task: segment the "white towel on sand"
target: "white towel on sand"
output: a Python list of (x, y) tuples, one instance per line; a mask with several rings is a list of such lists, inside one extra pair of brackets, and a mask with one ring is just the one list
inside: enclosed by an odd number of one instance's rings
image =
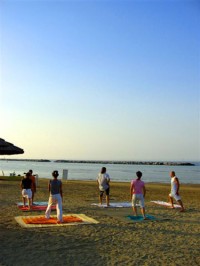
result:
[[(171, 206), (171, 204), (167, 202), (161, 201), (150, 201), (153, 203), (164, 206), (169, 207)], [(180, 208), (181, 206), (177, 204), (174, 204), (174, 208)]]
[(110, 203), (110, 206), (107, 206), (105, 203), (101, 205), (98, 203), (93, 203), (90, 205), (97, 206), (103, 208), (121, 208), (132, 207), (132, 206), (131, 202), (113, 202), (115, 203)]

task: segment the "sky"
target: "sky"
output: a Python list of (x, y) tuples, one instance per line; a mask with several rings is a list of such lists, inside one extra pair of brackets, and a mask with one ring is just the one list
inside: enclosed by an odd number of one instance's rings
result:
[(182, 161), (200, 161), (200, 1), (169, 1), (99, 0), (95, 1), (77, 0), (48, 1), (34, 0), (30, 1), (2, 0), (0, 6), (0, 137), (24, 149), (24, 155), (15, 155), (8, 158), (39, 159), (117, 160)]

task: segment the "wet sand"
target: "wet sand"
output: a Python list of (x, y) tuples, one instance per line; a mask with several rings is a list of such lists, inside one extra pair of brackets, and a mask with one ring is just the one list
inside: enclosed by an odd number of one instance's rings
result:
[[(17, 207), (15, 203), (21, 200), (21, 193), (19, 185), (19, 181), (6, 181), (0, 180), (0, 217), (1, 221), (0, 234), (1, 242), (0, 265), (19, 265), (23, 266), (32, 265), (123, 265), (171, 265), (200, 265), (199, 245), (200, 243), (200, 214), (199, 209), (200, 189), (200, 185), (181, 185), (180, 191), (186, 211), (181, 214), (178, 209), (170, 209), (151, 203), (150, 200), (158, 200), (167, 201), (170, 188), (170, 184), (147, 184), (146, 205), (146, 213), (153, 216), (157, 219), (153, 221), (132, 222), (125, 217), (132, 214), (132, 208), (101, 208), (90, 205), (93, 203), (98, 203), (98, 190), (96, 182), (84, 181), (63, 181), (63, 188), (64, 195), (63, 210), (64, 214), (75, 213), (82, 213), (99, 221), (99, 224), (44, 228), (22, 228), (16, 222), (13, 217), (23, 215), (35, 215), (44, 213), (42, 212), (32, 212), (22, 213)], [(111, 202), (125, 202), (130, 201), (129, 188), (129, 183), (111, 183), (111, 193), (110, 191)], [(35, 201), (48, 201), (48, 192), (47, 190), (48, 180), (39, 180), (39, 185), (35, 197)]]

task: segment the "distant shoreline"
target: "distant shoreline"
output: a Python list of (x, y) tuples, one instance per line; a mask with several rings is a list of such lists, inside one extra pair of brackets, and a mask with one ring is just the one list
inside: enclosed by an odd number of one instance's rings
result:
[(165, 161), (167, 162), (159, 161), (113, 161), (91, 160), (57, 160), (39, 159), (0, 159), (0, 160), (5, 161), (18, 161), (37, 162), (46, 162), (65, 163), (78, 163), (89, 164), (87, 163), (94, 164), (114, 164), (133, 165), (150, 165), (175, 166), (195, 166), (195, 164), (194, 163), (186, 162), (171, 162)]

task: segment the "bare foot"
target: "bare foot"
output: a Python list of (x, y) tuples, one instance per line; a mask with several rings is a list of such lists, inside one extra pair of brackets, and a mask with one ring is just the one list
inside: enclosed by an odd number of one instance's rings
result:
[(174, 209), (176, 208), (174, 206), (170, 206), (167, 208)]

